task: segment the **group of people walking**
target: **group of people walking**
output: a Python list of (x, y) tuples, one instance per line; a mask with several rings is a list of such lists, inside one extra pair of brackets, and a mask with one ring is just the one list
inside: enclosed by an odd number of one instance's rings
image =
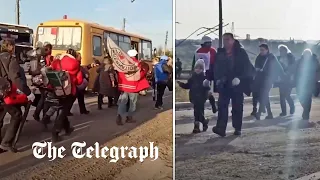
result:
[[(295, 105), (291, 95), (292, 89), (296, 87), (297, 96), (303, 108), (302, 119), (309, 120), (312, 100), (312, 96), (315, 90), (317, 82), (317, 73), (320, 71), (318, 57), (309, 49), (304, 50), (301, 57), (294, 57), (288, 47), (282, 44), (278, 47), (280, 56), (276, 57), (273, 53), (271, 53), (267, 44), (260, 44), (260, 52), (255, 61), (254, 66), (251, 62), (247, 53), (239, 41), (235, 39), (233, 33), (225, 33), (223, 36), (223, 42), (224, 48), (219, 48), (217, 52), (212, 46), (212, 41), (210, 37), (204, 36), (202, 40), (201, 48), (197, 50), (195, 54), (192, 68), (194, 72), (187, 83), (178, 82), (182, 88), (189, 89), (190, 100), (194, 107), (194, 116), (195, 120), (193, 133), (197, 133), (201, 132), (199, 123), (203, 123), (203, 131), (207, 130), (209, 121), (204, 116), (204, 110), (205, 102), (209, 99), (212, 106), (213, 113), (218, 112), (217, 124), (213, 127), (212, 131), (222, 137), (226, 136), (226, 131), (229, 111), (228, 108), (231, 99), (232, 109), (232, 125), (235, 130), (233, 135), (241, 135), (243, 112), (244, 95), (252, 96), (253, 104), (253, 110), (251, 114), (259, 121), (263, 112), (267, 113), (266, 119), (273, 119), (273, 114), (271, 108), (269, 97), (270, 90), (275, 87), (279, 88), (281, 111), (280, 116), (287, 116), (288, 113), (286, 103), (288, 102), (290, 108), (289, 113), (294, 115), (295, 111)], [(213, 93), (215, 92), (219, 94), (218, 102), (216, 109)]]
[[(3, 40), (1, 43), (0, 62), (0, 98), (1, 102), (0, 111), (0, 135), (3, 125), (4, 117), (7, 112), (11, 115), (11, 119), (3, 139), (0, 138), (0, 152), (11, 151), (15, 152), (14, 141), (20, 124), (23, 120), (21, 107), (31, 102), (36, 107), (33, 116), (36, 121), (41, 121), (46, 130), (53, 114), (52, 111), (59, 111), (56, 118), (53, 123), (52, 134), (52, 141), (57, 142), (62, 140), (60, 133), (64, 130), (66, 135), (70, 135), (74, 130), (69, 121), (68, 116), (72, 116), (71, 109), (76, 99), (78, 99), (80, 114), (90, 114), (85, 105), (85, 90), (89, 82), (89, 69), (96, 67), (98, 75), (94, 84), (94, 91), (98, 93), (98, 109), (102, 111), (103, 98), (108, 96), (108, 107), (118, 106), (116, 123), (123, 126), (124, 122), (131, 123), (135, 122), (133, 115), (136, 110), (139, 92), (149, 88), (149, 83), (146, 77), (149, 69), (142, 65), (144, 63), (137, 59), (137, 50), (129, 50), (127, 53), (137, 66), (140, 71), (140, 79), (128, 80), (127, 72), (117, 72), (113, 66), (113, 59), (109, 56), (105, 57), (102, 62), (97, 61), (91, 64), (85, 66), (81, 66), (81, 54), (72, 49), (68, 49), (66, 53), (60, 54), (55, 57), (52, 56), (52, 45), (48, 44), (36, 51), (36, 59), (38, 66), (29, 72), (32, 76), (33, 85), (37, 87), (40, 92), (40, 96), (35, 96), (33, 91), (28, 87), (25, 76), (25, 72), (15, 57), (15, 42), (12, 40)], [(168, 85), (168, 81), (172, 75), (172, 70), (165, 64), (168, 60), (168, 56), (162, 56), (154, 65), (154, 77), (157, 88), (157, 100), (155, 106), (156, 109), (162, 109), (163, 104), (162, 100), (165, 89)], [(48, 72), (66, 72), (66, 76), (61, 77), (62, 88), (57, 88), (51, 81)], [(11, 104), (7, 104), (5, 99), (11, 95), (12, 90), (24, 95), (22, 102)], [(63, 96), (57, 94), (58, 90), (63, 91)], [(42, 111), (42, 118), (39, 117)], [(57, 104), (52, 103), (56, 100)], [(13, 86), (17, 88), (13, 90)]]

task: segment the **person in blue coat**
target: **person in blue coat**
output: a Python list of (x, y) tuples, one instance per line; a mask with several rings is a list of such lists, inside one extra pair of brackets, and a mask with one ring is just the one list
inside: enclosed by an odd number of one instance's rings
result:
[(163, 109), (163, 97), (165, 90), (168, 85), (169, 78), (172, 71), (168, 65), (167, 66), (167, 62), (169, 58), (166, 56), (162, 56), (161, 58), (160, 56), (160, 61), (154, 66), (155, 80), (157, 92), (157, 96), (155, 105), (155, 109)]

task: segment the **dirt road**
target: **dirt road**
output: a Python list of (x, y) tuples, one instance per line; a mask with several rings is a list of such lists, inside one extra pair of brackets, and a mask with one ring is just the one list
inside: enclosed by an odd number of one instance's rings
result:
[[(138, 147), (148, 145), (149, 142), (154, 142), (159, 148), (159, 159), (154, 161), (146, 160), (143, 164), (134, 159), (128, 159), (120, 160), (116, 163), (109, 163), (110, 159), (76, 159), (70, 156), (70, 150), (66, 158), (49, 162), (48, 159), (40, 160), (34, 158), (30, 149), (20, 153), (12, 154), (0, 155), (1, 160), (5, 159), (9, 162), (5, 163), (1, 162), (0, 171), (0, 176), (7, 180), (34, 179), (56, 180), (54, 179), (79, 179), (84, 180), (101, 179), (126, 179), (126, 177), (137, 177), (134, 179), (172, 179), (172, 139), (173, 135), (172, 126), (172, 95), (167, 93), (165, 98), (164, 111), (157, 111), (152, 109), (150, 97), (143, 97), (149, 99), (141, 101), (136, 116), (138, 123), (134, 124), (127, 124), (123, 126), (119, 126), (115, 125), (115, 114), (109, 115), (98, 113), (95, 118), (89, 119), (93, 121), (90, 126), (61, 143), (56, 145), (70, 147), (71, 143), (75, 141), (80, 142), (84, 141), (91, 145), (96, 141), (109, 147), (116, 146), (136, 146)], [(139, 173), (142, 171), (147, 172), (143, 174)], [(104, 118), (108, 115), (108, 119)]]
[[(265, 120), (257, 121), (249, 115), (252, 109), (251, 104), (246, 104), (245, 109), (243, 129), (243, 135), (239, 137), (232, 136), (233, 130), (231, 121), (229, 121), (227, 132), (227, 137), (221, 138), (211, 132), (211, 128), (216, 124), (216, 118), (208, 109), (206, 113), (211, 120), (208, 132), (192, 135), (191, 133), (193, 126), (192, 114), (191, 110), (183, 110), (176, 112), (176, 178), (178, 180), (210, 179), (219, 180), (293, 180), (320, 171), (320, 121), (320, 102), (318, 98), (313, 104), (310, 122), (301, 121), (301, 106), (296, 102), (296, 114), (282, 118), (276, 117), (280, 112), (279, 104), (272, 104), (273, 113), (276, 118), (272, 120)], [(314, 177), (313, 179), (320, 179), (320, 177)]]

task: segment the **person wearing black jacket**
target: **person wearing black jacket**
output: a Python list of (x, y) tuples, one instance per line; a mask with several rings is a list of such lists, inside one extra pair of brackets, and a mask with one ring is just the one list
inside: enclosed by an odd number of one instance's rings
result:
[(215, 133), (223, 137), (226, 136), (226, 131), (228, 119), (228, 108), (231, 98), (232, 104), (232, 122), (234, 129), (235, 127), (234, 135), (241, 135), (242, 122), (243, 116), (243, 109), (244, 93), (249, 96), (251, 94), (251, 90), (250, 85), (252, 81), (254, 74), (254, 67), (250, 61), (248, 55), (244, 49), (240, 44), (239, 41), (235, 40), (232, 33), (225, 33), (223, 36), (223, 40), (224, 48), (219, 48), (216, 58), (216, 62), (214, 72), (214, 76), (217, 87), (217, 90), (219, 94), (218, 107), (218, 118), (216, 126), (211, 130)]
[[(88, 114), (91, 112), (87, 110), (85, 104), (85, 87), (77, 87), (77, 97), (80, 113), (81, 114)], [(81, 62), (82, 58), (80, 53), (77, 53), (77, 57), (76, 58), (80, 63), (79, 62), (80, 68), (80, 72), (81, 70), (84, 79), (83, 83), (88, 82), (89, 82), (89, 70), (94, 67), (97, 66), (95, 63), (90, 64), (86, 66), (81, 66)]]
[(183, 83), (178, 81), (179, 86), (184, 89), (189, 89), (189, 99), (192, 104), (193, 104), (194, 108), (194, 126), (193, 133), (200, 133), (200, 123), (204, 124), (203, 125), (203, 131), (206, 131), (208, 128), (208, 120), (205, 119), (204, 114), (205, 103), (208, 98), (208, 96), (207, 95), (210, 89), (209, 81), (207, 79), (206, 81), (205, 70), (205, 65), (204, 60), (201, 59), (197, 60), (194, 67), (194, 71), (191, 77), (191, 78), (188, 79), (187, 83)]
[(320, 68), (318, 59), (316, 55), (312, 53), (313, 52), (309, 49), (305, 49), (303, 53), (301, 59), (298, 60), (295, 67), (296, 77), (295, 75), (296, 83), (296, 88), (298, 97), (301, 104), (303, 108), (303, 112), (302, 117), (305, 120), (309, 120), (310, 113), (311, 109), (312, 100), (312, 96), (316, 86), (317, 80), (316, 74), (319, 72)]
[(287, 114), (286, 101), (287, 101), (290, 107), (290, 113), (291, 115), (295, 113), (295, 107), (294, 102), (291, 96), (291, 92), (294, 85), (294, 73), (289, 71), (291, 70), (290, 69), (294, 68), (295, 62), (295, 58), (292, 54), (288, 47), (284, 45), (279, 45), (278, 50), (279, 48), (280, 55), (278, 59), (285, 73), (285, 75), (282, 80), (278, 83), (280, 96), (280, 103), (282, 112), (281, 112), (280, 116), (286, 116)]
[(267, 114), (266, 119), (273, 119), (273, 115), (271, 109), (269, 97), (269, 93), (275, 82), (280, 78), (284, 77), (284, 72), (277, 58), (273, 54), (269, 52), (269, 48), (267, 44), (262, 44), (258, 47), (260, 47), (260, 53), (257, 58), (256, 61), (256, 74), (254, 82), (254, 89), (258, 89), (259, 95), (259, 109), (257, 113), (256, 114), (256, 119), (259, 120), (262, 112), (265, 107), (267, 110)]
[[(0, 62), (1, 60), (0, 67), (0, 73), (1, 77), (5, 77), (20, 90), (27, 95), (29, 101), (32, 101), (36, 98), (27, 85), (23, 81), (20, 72), (20, 67), (18, 62), (14, 55), (15, 49), (15, 42), (12, 40), (6, 40), (1, 44)], [(0, 152), (11, 150), (12, 151), (16, 151), (12, 146), (21, 121), (22, 117), (21, 105), (8, 105), (2, 104), (2, 108), (0, 110), (0, 117), (4, 116), (4, 114), (8, 113), (12, 116), (10, 122), (8, 129), (6, 131), (5, 135), (1, 141), (0, 148)]]

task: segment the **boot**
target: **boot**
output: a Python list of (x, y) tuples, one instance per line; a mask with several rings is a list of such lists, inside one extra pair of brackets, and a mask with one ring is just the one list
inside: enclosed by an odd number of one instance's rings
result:
[(200, 133), (201, 132), (200, 129), (200, 124), (197, 120), (196, 122), (195, 120), (194, 125), (193, 133)]
[(39, 123), (40, 119), (39, 115), (35, 115), (35, 113), (33, 116), (34, 120), (38, 121)]
[(273, 119), (273, 114), (271, 113), (267, 115), (265, 119)]
[(75, 128), (73, 127), (69, 127), (69, 128), (65, 130), (65, 134), (66, 136), (70, 136), (73, 131), (74, 133)]
[(252, 112), (251, 115), (251, 116), (255, 116), (257, 113), (257, 108), (254, 107)]
[(255, 113), (257, 114), (255, 116), (256, 120), (260, 120), (261, 114), (262, 113), (257, 112), (259, 113)]
[(126, 120), (126, 123), (136, 123), (136, 122), (133, 118), (132, 116), (128, 116)]
[(241, 130), (235, 130), (234, 133), (235, 136), (241, 136)]
[(52, 142), (54, 143), (59, 142), (63, 140), (61, 136), (60, 137), (58, 132), (53, 132), (52, 135)]
[(123, 125), (121, 116), (119, 115), (118, 114), (116, 121), (117, 125)]
[(286, 112), (282, 112), (282, 114), (281, 112), (279, 116), (283, 117), (288, 115), (287, 114)]
[(215, 126), (215, 127), (212, 128), (213, 133), (214, 133), (222, 137), (225, 137), (226, 135), (226, 133), (222, 131), (222, 130)]
[(207, 120), (204, 120), (203, 125), (203, 132), (206, 132), (208, 128), (208, 126), (209, 120), (205, 119)]
[(290, 113), (292, 116), (295, 112), (295, 106), (291, 107), (290, 108)]
[(214, 97), (212, 96), (210, 96), (209, 99), (209, 101), (211, 105), (213, 114), (215, 114), (217, 111), (217, 109)]
[(309, 118), (310, 118), (308, 113), (303, 112), (302, 116), (303, 120), (309, 120)]
[(15, 153), (19, 152), (18, 151), (15, 147), (10, 146), (6, 146), (0, 145), (0, 150), (1, 148), (0, 153), (9, 151)]

